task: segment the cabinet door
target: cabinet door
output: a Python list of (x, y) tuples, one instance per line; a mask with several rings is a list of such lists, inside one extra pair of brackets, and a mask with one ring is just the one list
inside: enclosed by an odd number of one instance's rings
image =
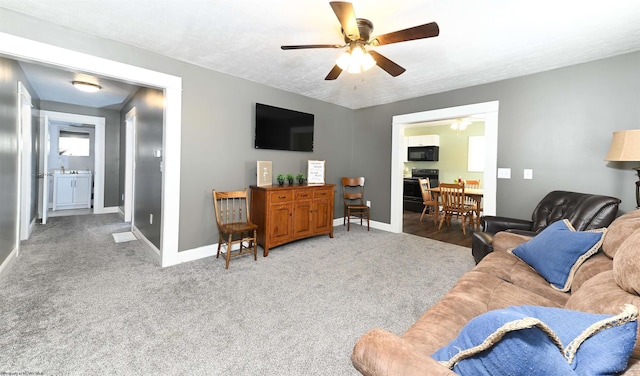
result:
[(270, 240), (269, 243), (272, 246), (287, 242), (292, 239), (292, 210), (293, 204), (289, 203), (290, 204), (278, 204), (272, 205), (269, 213), (271, 221), (271, 228), (268, 234)]
[(307, 200), (303, 201), (298, 201), (294, 203), (294, 210), (293, 231), (294, 238), (298, 238), (310, 236), (313, 232), (312, 221), (312, 200)]
[(329, 233), (333, 225), (332, 210), (332, 202), (328, 199), (319, 199), (314, 201), (313, 216), (313, 226), (314, 224), (313, 232), (318, 234), (321, 233)]
[(87, 204), (90, 208), (91, 183), (90, 185), (91, 178), (88, 176), (78, 176), (75, 178), (74, 199), (74, 203), (79, 204)]
[(54, 200), (56, 206), (61, 205), (69, 204), (73, 203), (73, 199), (74, 195), (73, 186), (74, 176), (63, 175), (63, 176), (56, 175), (54, 179), (54, 187), (55, 195)]

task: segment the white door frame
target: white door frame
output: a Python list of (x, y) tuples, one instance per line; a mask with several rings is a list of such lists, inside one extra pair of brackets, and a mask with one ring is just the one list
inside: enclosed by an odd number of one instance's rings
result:
[(39, 158), (41, 169), (42, 169), (39, 174), (42, 175), (42, 184), (40, 185), (39, 196), (40, 196), (39, 203), (39, 214), (43, 225), (47, 223), (48, 215), (49, 184), (49, 154), (45, 155), (43, 150), (50, 150), (50, 135), (49, 130), (50, 124), (48, 116), (45, 116), (40, 119), (40, 128), (41, 136), (40, 140), (41, 148)]
[(131, 222), (133, 228), (134, 219), (133, 218), (134, 196), (135, 181), (134, 177), (135, 165), (135, 140), (136, 118), (136, 109), (134, 106), (125, 116), (125, 171), (124, 194), (124, 222)]
[(404, 131), (406, 126), (410, 124), (465, 117), (480, 114), (485, 114), (485, 159), (483, 208), (485, 213), (489, 215), (495, 215), (496, 211), (497, 169), (497, 146), (499, 101), (488, 102), (399, 115), (393, 116), (392, 125), (392, 147), (390, 231), (398, 233), (402, 232), (403, 216), (403, 167), (405, 158), (404, 153)]
[[(40, 111), (41, 127), (41, 141), (44, 136), (44, 126), (45, 116), (49, 118), (49, 122), (63, 122), (93, 125), (95, 130), (94, 145), (94, 172), (93, 170), (94, 188), (93, 213), (98, 214), (105, 213), (104, 201), (105, 163), (105, 132), (106, 119), (103, 117), (99, 117), (43, 110)], [(46, 142), (42, 144), (41, 151), (47, 159), (50, 151)], [(48, 201), (48, 192), (42, 192), (43, 195), (47, 194)], [(49, 208), (42, 208), (43, 211)], [(54, 165), (49, 167), (53, 169)], [(44, 178), (50, 178), (48, 175)], [(43, 171), (47, 173), (50, 171)]]
[(32, 168), (32, 117), (31, 112), (32, 106), (31, 95), (21, 81), (18, 82), (19, 136), (19, 148), (18, 169), (20, 176), (18, 180), (18, 211), (20, 219), (17, 224), (17, 238), (16, 243), (17, 255), (19, 255), (19, 241), (29, 239), (32, 228), (32, 224), (35, 220), (31, 215), (31, 208), (32, 182), (35, 177), (35, 172)]
[(160, 252), (161, 250), (161, 265), (164, 267), (179, 264), (178, 251), (180, 206), (181, 125), (182, 97), (182, 79), (179, 77), (63, 48), (0, 32), (0, 55), (18, 60), (41, 63), (69, 70), (77, 70), (85, 73), (99, 75), (107, 78), (124, 81), (137, 85), (157, 88), (164, 91), (163, 144), (164, 157), (163, 162), (164, 171), (162, 185), (162, 215)]

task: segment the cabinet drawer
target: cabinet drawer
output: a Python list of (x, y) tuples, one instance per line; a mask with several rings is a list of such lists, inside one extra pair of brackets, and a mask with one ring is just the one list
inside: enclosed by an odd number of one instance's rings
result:
[(275, 203), (287, 202), (292, 201), (293, 196), (293, 192), (290, 190), (284, 190), (280, 191), (270, 192), (270, 201), (272, 204)]
[(295, 191), (295, 199), (296, 201), (313, 199), (312, 198), (314, 197), (314, 193), (312, 190), (308, 189), (301, 189)]
[(333, 190), (329, 188), (327, 189), (316, 189), (314, 192), (314, 198), (332, 198), (332, 194)]

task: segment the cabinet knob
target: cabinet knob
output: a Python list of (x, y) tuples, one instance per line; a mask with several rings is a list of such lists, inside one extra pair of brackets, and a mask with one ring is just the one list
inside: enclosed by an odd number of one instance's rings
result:
[(285, 196), (278, 196), (279, 199), (284, 199), (287, 197)]

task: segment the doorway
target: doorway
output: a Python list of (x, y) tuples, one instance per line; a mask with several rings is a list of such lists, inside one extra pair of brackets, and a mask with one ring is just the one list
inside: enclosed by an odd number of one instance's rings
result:
[[(162, 267), (174, 265), (184, 261), (179, 257), (178, 246), (180, 207), (180, 153), (181, 143), (182, 79), (179, 77), (70, 50), (0, 32), (0, 54), (13, 59), (50, 65), (65, 69), (85, 72), (116, 80), (127, 81), (135, 85), (159, 88), (164, 92), (164, 117), (163, 130), (164, 136), (163, 153), (164, 157), (162, 183), (162, 207), (161, 240), (160, 249)], [(16, 221), (20, 220), (19, 215)]]
[[(100, 214), (114, 211), (114, 209), (106, 210), (104, 206), (105, 130), (105, 118), (99, 117), (42, 110), (40, 114), (41, 130), (40, 135), (42, 148), (40, 158), (41, 166), (49, 166), (48, 171), (40, 171), (44, 175), (43, 180), (47, 178), (47, 184), (43, 181), (41, 185), (39, 201), (41, 203), (39, 209), (40, 217), (45, 225), (48, 217), (50, 204), (52, 199), (50, 191), (53, 186), (52, 170), (59, 170), (66, 166), (67, 170), (75, 165), (69, 165), (69, 158), (61, 155), (50, 159), (50, 149), (57, 149), (55, 137), (51, 137), (51, 129), (57, 136), (61, 129), (72, 129), (71, 124), (80, 125), (84, 127), (92, 127), (94, 138), (93, 146), (94, 154), (94, 162), (92, 167), (93, 185), (93, 214)], [(44, 158), (47, 158), (46, 164)]]
[(484, 192), (483, 205), (485, 214), (494, 215), (496, 211), (497, 161), (498, 110), (499, 101), (481, 103), (441, 109), (394, 116), (392, 124), (392, 155), (391, 178), (391, 216), (390, 231), (398, 233), (403, 232), (403, 197), (404, 151), (404, 139), (405, 129), (413, 124), (430, 122), (447, 119), (468, 117), (481, 114), (485, 121), (485, 153)]

